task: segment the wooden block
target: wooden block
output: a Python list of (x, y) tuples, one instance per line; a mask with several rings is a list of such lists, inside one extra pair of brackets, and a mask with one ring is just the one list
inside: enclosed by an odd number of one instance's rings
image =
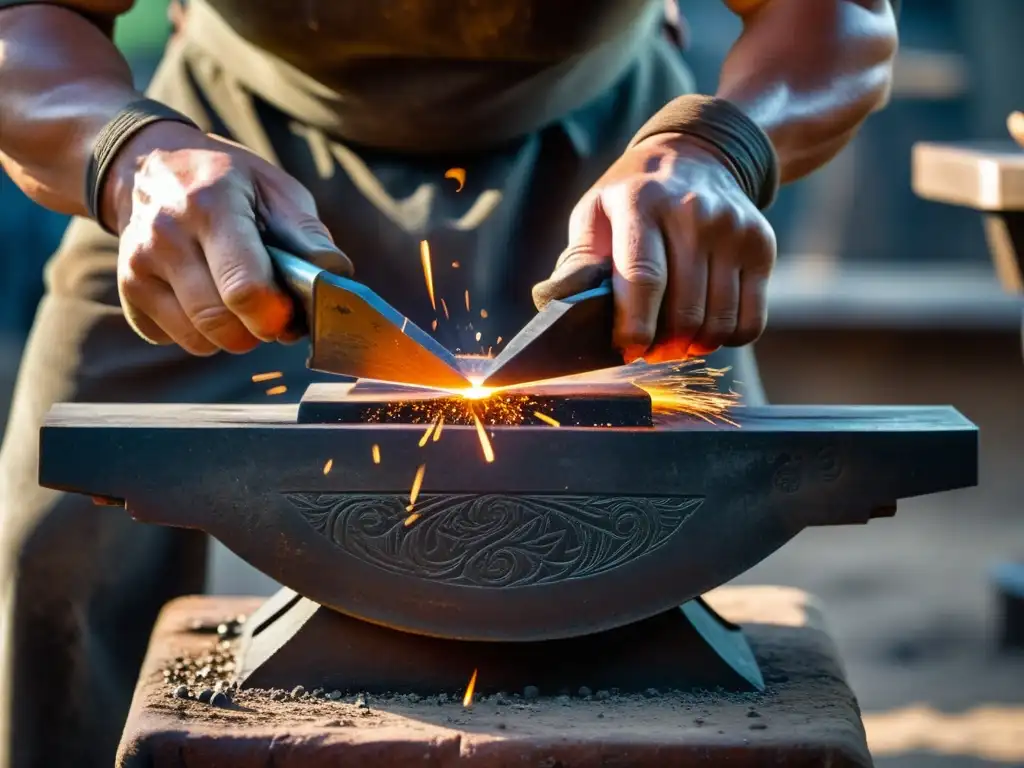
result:
[(766, 693), (737, 696), (665, 694), (654, 697), (545, 697), (529, 701), (510, 690), (506, 706), (491, 696), (464, 710), (458, 690), (445, 702), (432, 699), (415, 702), (406, 697), (368, 697), (365, 709), (350, 696), (338, 701), (309, 698), (275, 701), (265, 692), (240, 692), (229, 709), (171, 697), (160, 671), (177, 655), (199, 653), (216, 643), (215, 637), (189, 630), (197, 620), (213, 625), (229, 616), (252, 613), (261, 601), (247, 598), (189, 597), (168, 604), (156, 625), (119, 752), (118, 768), (247, 768), (272, 764), (277, 768), (317, 768), (341, 765), (380, 768), (414, 765), (488, 768), (508, 765), (655, 768), (727, 764), (736, 768), (772, 765), (801, 767), (865, 768), (872, 765), (855, 697), (849, 688), (833, 644), (807, 595), (785, 588), (737, 587), (718, 589), (706, 598), (725, 618), (742, 624), (765, 675)]
[(307, 390), (299, 404), (298, 423), (387, 424), (431, 424), (443, 415), (445, 425), (474, 425), (474, 413), (484, 425), (533, 425), (633, 427), (653, 425), (650, 395), (635, 385), (627, 382), (610, 382), (593, 384), (565, 383), (537, 384), (494, 391), (479, 389), (470, 397), (454, 392), (371, 381), (361, 381), (355, 384), (331, 383), (313, 384)]

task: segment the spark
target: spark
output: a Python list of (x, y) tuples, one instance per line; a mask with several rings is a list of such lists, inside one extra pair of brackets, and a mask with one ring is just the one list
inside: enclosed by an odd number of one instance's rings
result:
[(439, 299), (446, 319), (450, 319), (448, 308), (444, 298)]
[(478, 331), (475, 335), (476, 342), (480, 342), (483, 333)]
[(466, 177), (466, 169), (459, 167), (454, 167), (447, 170), (443, 176), (447, 179), (453, 179), (459, 184), (455, 192), (461, 192), (464, 186)]
[(470, 298), (469, 291), (467, 288), (464, 293), (465, 306), (467, 311), (471, 310), (470, 309)]
[(323, 468), (323, 473), (325, 476), (330, 473), (333, 466), (333, 459), (328, 459)]
[(439, 320), (435, 319), (432, 322), (432, 331), (436, 331), (436, 330), (438, 326), (438, 321)]
[(435, 298), (429, 244), (425, 239), (420, 242), (420, 250), (422, 267), (432, 308), (436, 311), (436, 303)]
[(637, 371), (634, 366), (626, 366), (618, 376), (625, 378), (648, 393), (651, 398), (653, 413), (660, 415), (688, 415), (712, 423), (717, 420), (737, 427), (740, 425), (726, 416), (730, 410), (740, 404), (741, 394), (732, 391), (720, 392), (717, 381), (729, 370), (706, 367), (703, 359), (694, 358), (686, 361), (651, 365), (643, 364)]
[(486, 309), (481, 309), (480, 312), (480, 317), (484, 319), (488, 318), (488, 313)]
[(421, 517), (421, 513), (412, 513), (407, 516), (404, 521), (404, 526), (407, 527), (411, 526), (414, 523)]
[(556, 428), (561, 426), (560, 422), (544, 413), (538, 411), (534, 411), (533, 414), (536, 418), (545, 423)]
[(503, 339), (502, 338), (501, 336), (498, 336), (496, 341), (496, 345), (500, 345), (501, 344)]
[(460, 267), (460, 262), (458, 261), (453, 261), (451, 265), (453, 269), (459, 269)]
[(478, 670), (475, 668), (467, 686), (463, 699), (463, 707), (468, 708), (472, 706), (473, 696), (477, 678)]
[(283, 385), (279, 385), (271, 388), (266, 391), (266, 395), (271, 396), (283, 394), (287, 392), (287, 386)]
[(474, 410), (472, 413), (476, 429), (486, 463), (492, 463), (495, 458), (493, 448), (482, 423)]
[(422, 464), (417, 469), (410, 492), (409, 510), (413, 507), (419, 494), (425, 472), (426, 465)]
[(418, 444), (419, 447), (424, 447), (431, 437), (437, 426), (437, 422), (433, 422), (427, 429), (424, 433), (420, 440)]
[(438, 417), (436, 424), (436, 428), (433, 435), (433, 441), (436, 442), (440, 439), (442, 431), (444, 424), (444, 415), (442, 412)]
[(379, 445), (375, 444), (371, 447), (371, 452), (373, 463), (379, 465), (381, 461), (381, 454)]
[(251, 377), (252, 382), (259, 383), (280, 378), (284, 375), (279, 371), (269, 372), (256, 374)]

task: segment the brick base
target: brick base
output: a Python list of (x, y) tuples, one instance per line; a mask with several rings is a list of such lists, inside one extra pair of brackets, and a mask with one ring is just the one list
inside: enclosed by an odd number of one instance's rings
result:
[(648, 696), (562, 696), (527, 699), (511, 691), (507, 697), (483, 697), (464, 710), (459, 690), (448, 700), (369, 696), (364, 703), (349, 695), (337, 701), (307, 697), (277, 700), (267, 691), (241, 691), (228, 709), (173, 697), (162, 672), (179, 655), (199, 655), (217, 642), (212, 636), (190, 630), (198, 623), (214, 624), (229, 616), (251, 613), (261, 601), (248, 598), (190, 597), (168, 604), (156, 625), (119, 752), (120, 768), (265, 768), (316, 768), (343, 765), (378, 768), (401, 766), (492, 768), (510, 766), (659, 768), (723, 763), (736, 767), (768, 765), (849, 768), (871, 766), (858, 707), (817, 610), (802, 591), (770, 587), (726, 587), (711, 593), (706, 599), (724, 618), (743, 625), (768, 687), (763, 694), (699, 694), (674, 692)]

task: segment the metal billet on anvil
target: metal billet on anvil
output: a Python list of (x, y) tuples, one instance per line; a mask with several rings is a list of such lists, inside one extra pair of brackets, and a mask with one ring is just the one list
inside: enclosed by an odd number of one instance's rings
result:
[[(496, 461), (484, 463), (476, 428), (446, 425), (443, 439), (420, 448), (423, 425), (298, 423), (296, 405), (219, 406), (147, 405), (55, 405), (41, 431), (40, 483), (46, 487), (123, 500), (132, 516), (144, 522), (203, 529), (264, 573), (311, 599), (349, 615), (410, 632), (459, 639), (530, 641), (584, 635), (642, 620), (696, 597), (744, 572), (809, 526), (859, 523), (894, 512), (897, 500), (977, 484), (977, 428), (950, 407), (791, 407), (737, 408), (731, 416), (739, 427), (684, 418), (660, 418), (653, 428), (490, 426)], [(428, 464), (415, 507), (420, 519), (407, 526), (410, 487), (417, 465)], [(341, 400), (351, 385), (336, 385)]]

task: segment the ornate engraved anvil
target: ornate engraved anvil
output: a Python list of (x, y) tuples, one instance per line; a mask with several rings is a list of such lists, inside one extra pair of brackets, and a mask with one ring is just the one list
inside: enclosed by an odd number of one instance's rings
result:
[[(854, 524), (894, 514), (898, 499), (976, 485), (978, 429), (951, 407), (755, 407), (735, 409), (729, 425), (681, 416), (650, 417), (650, 402), (642, 391), (575, 391), (549, 400), (573, 416), (556, 428), (544, 425), (485, 426), (497, 460), (483, 460), (477, 425), (448, 423), (442, 440), (423, 442), (424, 426), (400, 408), (365, 424), (368, 408), (386, 401), (378, 389), (362, 384), (313, 385), (299, 406), (58, 405), (41, 430), (40, 483), (47, 487), (88, 494), (122, 505), (139, 521), (205, 530), (251, 564), (288, 587), (254, 618), (241, 675), (256, 686), (288, 679), (308, 685), (369, 686), (375, 683), (400, 688), (403, 674), (438, 685), (446, 681), (439, 650), (428, 672), (385, 665), (331, 661), (322, 648), (338, 646), (326, 637), (345, 633), (349, 648), (379, 649), (409, 643), (461, 646), (453, 673), (464, 682), (466, 647), (495, 667), (480, 682), (502, 685), (515, 674), (497, 658), (537, 659), (526, 647), (570, 648), (608, 638), (602, 654), (611, 659), (632, 628), (678, 615), (747, 687), (760, 685), (756, 666), (738, 635), (695, 599), (758, 563), (808, 526)], [(284, 617), (295, 642), (289, 660), (274, 671), (268, 660), (286, 646), (279, 637), (262, 650), (255, 636)], [(418, 467), (427, 464), (415, 504), (410, 506), (410, 486)], [(619, 413), (629, 425), (609, 428), (581, 425), (614, 423)], [(626, 678), (645, 684), (632, 667)]]

